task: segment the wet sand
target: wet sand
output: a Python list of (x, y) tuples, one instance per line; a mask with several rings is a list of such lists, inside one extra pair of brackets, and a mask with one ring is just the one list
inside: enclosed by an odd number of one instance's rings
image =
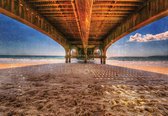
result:
[(25, 67), (39, 65), (48, 64), (59, 63), (63, 63), (66, 61), (63, 59), (52, 60), (46, 59), (40, 59), (42, 60), (38, 59), (32, 59), (34, 60), (26, 59), (15, 59), (5, 58), (7, 59), (0, 58), (0, 69), (7, 69), (21, 67)]
[(107, 60), (107, 64), (117, 66), (124, 67), (128, 68), (141, 70), (146, 71), (158, 73), (164, 74), (168, 75), (168, 63), (167, 61), (163, 62), (159, 61), (160, 62), (152, 61), (154, 62), (146, 61), (147, 62), (143, 61), (142, 62), (140, 61), (135, 61), (137, 62), (133, 61), (117, 61)]
[(4, 116), (8, 115), (33, 116), (41, 115), (58, 116), (123, 116), (136, 116), (138, 115), (149, 116), (153, 115), (158, 116), (168, 116), (168, 76), (156, 73), (152, 73), (141, 71), (120, 67), (107, 65), (91, 64), (63, 64), (51, 64), (8, 69), (0, 69), (0, 115)]
[(44, 64), (46, 63), (35, 63), (37, 64), (31, 63), (15, 63), (11, 64), (13, 63), (7, 64), (8, 63), (4, 64), (0, 64), (0, 69), (6, 69), (11, 68), (24, 67), (37, 65)]

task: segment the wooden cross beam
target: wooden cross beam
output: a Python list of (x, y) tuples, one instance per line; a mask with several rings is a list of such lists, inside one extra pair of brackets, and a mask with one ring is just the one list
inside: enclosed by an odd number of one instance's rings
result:
[(79, 27), (81, 31), (81, 37), (84, 49), (85, 47), (86, 49), (88, 42), (89, 34), (91, 19), (92, 10), (93, 0), (76, 0), (75, 3), (76, 10), (79, 20), (79, 26), (81, 27)]

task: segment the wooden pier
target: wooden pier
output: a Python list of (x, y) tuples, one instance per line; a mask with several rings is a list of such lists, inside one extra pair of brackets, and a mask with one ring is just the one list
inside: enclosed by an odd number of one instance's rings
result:
[[(101, 63), (105, 65), (106, 59), (106, 52), (108, 47), (115, 42), (124, 36), (156, 20), (168, 15), (168, 0), (0, 0), (0, 13), (1, 13), (17, 20), (43, 33), (47, 35), (64, 47), (66, 55), (66, 63), (71, 62), (71, 58), (74, 57), (78, 58), (83, 57), (84, 61), (87, 62), (88, 58), (92, 57), (95, 58), (95, 57), (100, 58)], [(75, 55), (72, 54), (72, 50), (76, 51)]]

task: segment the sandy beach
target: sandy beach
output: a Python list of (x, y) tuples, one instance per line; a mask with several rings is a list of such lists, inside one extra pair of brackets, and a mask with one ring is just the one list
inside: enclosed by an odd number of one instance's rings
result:
[(21, 67), (25, 67), (38, 65), (47, 64), (60, 63), (64, 63), (65, 61), (65, 59), (55, 59), (57, 60), (53, 59), (55, 60), (51, 59), (32, 59), (34, 60), (26, 59), (17, 59), (3, 58), (5, 59), (1, 58), (0, 59), (0, 69), (7, 69)]
[(59, 63), (57, 64), (48, 64), (7, 69), (0, 69), (0, 115), (6, 116), (7, 115), (21, 115), (34, 116), (38, 115), (63, 116), (127, 116), (133, 116), (137, 115), (142, 116), (148, 116), (152, 115), (161, 116), (168, 116), (168, 76), (156, 73), (152, 73), (115, 66), (94, 64), (65, 64)]
[(168, 61), (119, 61), (111, 60), (107, 60), (107, 64), (115, 66), (125, 67), (128, 68), (141, 70), (146, 71), (158, 73), (164, 74), (168, 75)]
[[(136, 69), (146, 71), (157, 73), (164, 74), (168, 75), (168, 61), (119, 61), (111, 60), (107, 60), (107, 65), (109, 65), (123, 67), (134, 69)], [(33, 60), (27, 59), (11, 59), (7, 58), (3, 59), (1, 57), (0, 62), (0, 69), (5, 69), (21, 67), (33, 66), (38, 65), (47, 64), (60, 63), (64, 63), (65, 61), (65, 59), (34, 59)], [(100, 59), (96, 59), (94, 60), (89, 61), (96, 64), (100, 64)], [(71, 63), (78, 63), (78, 60), (76, 59), (72, 59)], [(83, 62), (82, 60), (81, 62)]]

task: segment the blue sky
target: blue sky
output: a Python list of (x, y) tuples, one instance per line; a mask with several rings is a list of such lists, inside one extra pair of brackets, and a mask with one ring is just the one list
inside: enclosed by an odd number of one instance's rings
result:
[[(63, 47), (53, 40), (47, 36), (23, 24), (15, 20), (1, 14), (0, 15), (0, 55), (64, 55), (65, 53)], [(148, 25), (126, 36), (119, 40), (109, 47), (108, 51), (107, 52), (108, 57), (113, 56), (141, 56), (162, 55), (168, 55), (168, 39), (166, 40), (153, 41), (145, 42), (128, 42), (129, 39), (131, 35), (136, 35), (134, 34), (139, 33), (143, 35), (149, 34), (153, 34), (153, 35), (161, 33), (168, 31), (168, 16), (164, 18), (163, 18)]]
[(64, 49), (63, 47), (49, 37), (19, 22), (1, 14), (0, 15), (0, 55), (63, 55), (65, 54)]
[(167, 40), (154, 41), (144, 42), (130, 42), (128, 41), (131, 35), (136, 35), (134, 34), (139, 33), (143, 35), (149, 34), (153, 34), (153, 35), (162, 33), (168, 31), (168, 16), (161, 19), (147, 25), (127, 35), (116, 42), (109, 47), (107, 51), (107, 55), (110, 56), (144, 56), (161, 55), (168, 55), (168, 37)]

